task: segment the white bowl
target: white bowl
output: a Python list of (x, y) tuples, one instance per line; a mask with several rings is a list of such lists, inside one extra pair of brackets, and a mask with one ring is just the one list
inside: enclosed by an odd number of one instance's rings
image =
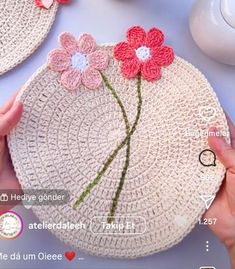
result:
[(218, 61), (227, 64), (231, 65), (235, 65), (235, 28), (230, 25), (223, 15), (225, 10), (221, 10), (223, 1), (219, 0), (199, 0), (195, 2), (193, 7), (190, 19), (190, 29), (194, 40), (204, 53)]

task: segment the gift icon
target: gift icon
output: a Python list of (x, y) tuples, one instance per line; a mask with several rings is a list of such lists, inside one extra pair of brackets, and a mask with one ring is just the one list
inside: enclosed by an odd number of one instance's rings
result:
[(9, 199), (8, 195), (6, 193), (2, 193), (0, 196), (0, 202), (7, 202)]

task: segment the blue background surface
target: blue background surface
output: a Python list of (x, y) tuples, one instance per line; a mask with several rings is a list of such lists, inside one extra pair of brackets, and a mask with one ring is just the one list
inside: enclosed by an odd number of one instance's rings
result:
[[(235, 120), (235, 111), (234, 107), (235, 97), (235, 67), (228, 66), (218, 63), (204, 55), (195, 44), (190, 34), (188, 21), (193, 0), (74, 0), (71, 6), (64, 6), (60, 8), (54, 25), (48, 37), (41, 47), (28, 59), (15, 69), (0, 77), (0, 106), (4, 103), (10, 95), (22, 86), (38, 67), (45, 62), (48, 52), (52, 49), (58, 47), (57, 36), (64, 31), (68, 31), (78, 36), (82, 32), (88, 32), (94, 35), (99, 43), (109, 43), (123, 40), (127, 29), (133, 25), (141, 25), (147, 29), (155, 25), (165, 32), (167, 44), (173, 46), (176, 53), (192, 63), (204, 73), (212, 85), (223, 107), (233, 120)], [(178, 245), (164, 252), (144, 258), (133, 260), (118, 260), (98, 258), (85, 255), (78, 250), (76, 259), (71, 262), (65, 260), (58, 262), (0, 261), (0, 268), (38, 268), (42, 269), (53, 268), (110, 269), (152, 269), (156, 268), (167, 269), (196, 269), (204, 265), (212, 265), (219, 269), (229, 269), (229, 262), (227, 254), (223, 246), (206, 227), (197, 226), (191, 234)], [(0, 252), (9, 253), (16, 251), (30, 253), (44, 251), (51, 253), (63, 253), (71, 248), (62, 243), (47, 231), (29, 231), (25, 229), (22, 236), (13, 241), (0, 241)], [(18, 205), (14, 210), (20, 213), (24, 220), (25, 225), (30, 222), (38, 221), (32, 212)], [(210, 251), (206, 253), (206, 241), (209, 241)], [(83, 257), (84, 261), (77, 259)]]

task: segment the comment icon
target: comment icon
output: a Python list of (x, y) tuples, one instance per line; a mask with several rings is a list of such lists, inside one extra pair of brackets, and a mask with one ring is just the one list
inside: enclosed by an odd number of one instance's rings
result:
[(215, 167), (216, 165), (216, 157), (215, 153), (211, 150), (210, 149), (206, 149), (202, 151), (199, 155), (199, 161), (203, 166), (208, 167)]

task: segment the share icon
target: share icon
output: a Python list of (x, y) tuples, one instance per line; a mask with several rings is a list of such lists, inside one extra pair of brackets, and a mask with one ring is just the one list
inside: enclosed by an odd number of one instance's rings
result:
[(209, 209), (215, 198), (215, 195), (201, 195), (200, 197), (203, 201), (205, 203), (206, 209)]

